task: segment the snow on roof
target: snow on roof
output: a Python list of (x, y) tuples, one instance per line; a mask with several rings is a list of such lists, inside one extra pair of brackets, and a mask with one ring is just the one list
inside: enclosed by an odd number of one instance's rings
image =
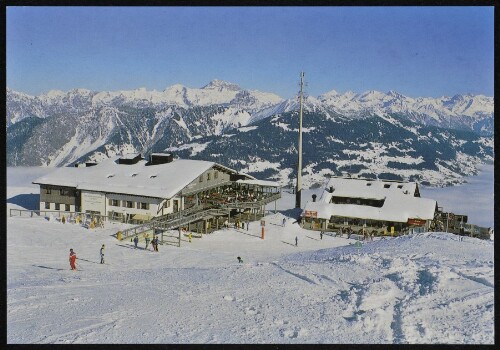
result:
[(140, 153), (130, 153), (122, 155), (119, 158), (123, 159), (127, 159), (131, 160), (136, 158), (137, 157), (141, 155)]
[(238, 180), (235, 182), (239, 183), (252, 185), (267, 186), (276, 187), (280, 187), (280, 185), (276, 182), (272, 181), (258, 180)]
[(32, 183), (73, 187), (84, 190), (103, 192), (120, 193), (160, 198), (172, 198), (191, 182), (204, 172), (214, 166), (220, 167), (236, 174), (236, 172), (213, 162), (197, 160), (185, 160), (179, 159), (169, 163), (146, 166), (147, 161), (141, 160), (134, 164), (126, 165), (118, 164), (117, 160), (121, 156), (116, 156), (91, 167), (80, 168), (72, 167), (63, 167), (37, 179)]
[(388, 196), (381, 208), (364, 205), (348, 204), (339, 204), (319, 202), (308, 202), (304, 209), (308, 211), (316, 211), (318, 214), (318, 218), (328, 219), (332, 216), (348, 217), (355, 218), (376, 220), (398, 222), (407, 222), (409, 218), (418, 219), (430, 220), (434, 218), (434, 214), (437, 202), (431, 199), (402, 195)]
[(151, 153), (151, 156), (170, 156), (173, 154), (169, 153)]
[[(399, 222), (407, 222), (408, 218), (429, 220), (433, 219), (437, 202), (431, 199), (416, 197), (414, 195), (418, 184), (393, 181), (359, 179), (355, 178), (331, 178), (319, 201), (317, 202), (308, 202), (304, 210), (311, 211), (316, 211), (319, 218), (328, 219), (332, 216), (350, 217), (357, 218)], [(384, 204), (381, 208), (366, 205), (348, 204), (340, 204), (330, 203), (332, 196), (354, 198), (384, 200)], [(331, 187), (333, 187), (333, 193), (329, 192)]]
[[(361, 198), (370, 199), (384, 199), (388, 195), (395, 193), (404, 194), (410, 196), (414, 196), (418, 185), (414, 182), (402, 182), (378, 180), (372, 180), (353, 178), (348, 178), (332, 177), (329, 181), (320, 199), (321, 202), (329, 203), (332, 196), (341, 197)], [(330, 193), (329, 191), (332, 186), (334, 192)]]

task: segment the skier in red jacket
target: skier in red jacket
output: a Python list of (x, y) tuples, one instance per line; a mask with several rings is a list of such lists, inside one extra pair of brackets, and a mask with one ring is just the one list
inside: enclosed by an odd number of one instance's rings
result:
[(76, 270), (76, 264), (75, 266), (76, 260), (76, 253), (72, 250), (74, 249), (70, 249), (69, 260), (71, 268), (71, 270)]

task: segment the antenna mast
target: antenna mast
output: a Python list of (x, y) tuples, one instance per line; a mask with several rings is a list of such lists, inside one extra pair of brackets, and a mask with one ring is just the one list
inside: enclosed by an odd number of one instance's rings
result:
[(300, 209), (301, 205), (301, 201), (302, 179), (302, 125), (303, 103), (303, 84), (304, 72), (301, 72), (300, 77), (301, 77), (300, 84), (300, 93), (299, 98), (300, 102), (299, 121), (299, 128), (298, 151), (298, 160), (296, 192), (296, 202), (295, 207)]

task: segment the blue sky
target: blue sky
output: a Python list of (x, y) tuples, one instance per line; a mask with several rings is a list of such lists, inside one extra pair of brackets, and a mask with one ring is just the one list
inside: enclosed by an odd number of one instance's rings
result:
[(338, 92), (376, 90), (385, 92), (394, 90), (412, 97), (453, 95), (459, 93), (485, 94), (493, 97), (494, 65), (494, 7), (147, 7), (7, 7), (7, 86), (15, 90), (35, 95), (54, 89), (66, 90), (84, 88), (99, 91), (143, 88), (161, 90), (177, 83), (193, 88), (201, 87), (216, 78), (238, 84), (243, 88), (276, 93), (286, 99), (297, 93), (300, 71), (305, 71), (308, 95), (315, 96), (334, 89)]

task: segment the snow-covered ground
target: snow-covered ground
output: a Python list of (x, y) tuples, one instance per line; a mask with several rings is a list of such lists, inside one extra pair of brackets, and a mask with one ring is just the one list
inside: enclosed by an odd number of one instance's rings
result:
[[(249, 230), (225, 229), (189, 242), (185, 238), (180, 246), (160, 245), (159, 252), (145, 251), (143, 242), (137, 251), (130, 242), (119, 242), (110, 235), (123, 227), (110, 223), (103, 229), (89, 230), (74, 224), (64, 224), (39, 218), (7, 217), (7, 343), (413, 343), (494, 344), (494, 242), (440, 233), (428, 233), (365, 243), (359, 248), (354, 245), (355, 240), (325, 235), (321, 241), (318, 233), (301, 229), (295, 222), (294, 195), (285, 192), (277, 207), (279, 212), (266, 216), (265, 239), (260, 238), (261, 229), (258, 222), (251, 222)], [(48, 169), (8, 168), (7, 208), (29, 207), (35, 205), (39, 188), (29, 182)], [(78, 271), (70, 271), (68, 261), (69, 248), (76, 249)], [(106, 265), (99, 264), (99, 247), (106, 244)], [(310, 198), (313, 191), (304, 191), (303, 204)], [(493, 196), (485, 196), (485, 201), (489, 202), (493, 212)], [(236, 256), (243, 257), (244, 264), (237, 263)], [(474, 207), (465, 210), (472, 218)], [(280, 226), (284, 216), (287, 220), (285, 227)]]

